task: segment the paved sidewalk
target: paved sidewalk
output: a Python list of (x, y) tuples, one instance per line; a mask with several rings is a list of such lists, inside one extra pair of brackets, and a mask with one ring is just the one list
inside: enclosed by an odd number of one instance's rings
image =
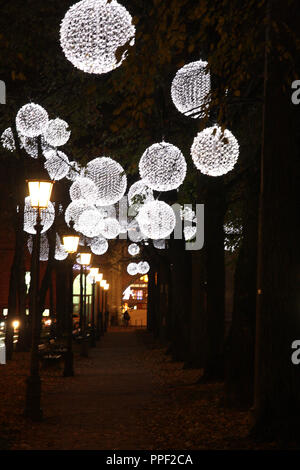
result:
[(147, 424), (141, 418), (141, 412), (151, 399), (154, 384), (152, 375), (138, 358), (144, 347), (134, 329), (115, 328), (107, 332), (98, 344), (97, 348), (89, 349), (90, 357), (86, 359), (75, 357), (75, 368), (76, 376), (69, 378), (62, 378), (51, 392), (44, 393), (42, 405), (45, 417), (42, 423), (30, 425), (22, 435), (20, 444), (16, 444), (18, 449), (77, 449), (84, 450), (91, 449), (95, 450), (122, 449), (151, 449), (151, 438), (147, 434)]

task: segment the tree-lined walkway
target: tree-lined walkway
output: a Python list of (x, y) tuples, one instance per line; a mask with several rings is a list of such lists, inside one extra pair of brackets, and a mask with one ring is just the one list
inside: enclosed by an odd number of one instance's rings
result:
[(154, 342), (150, 333), (144, 330), (113, 328), (101, 339), (96, 348), (89, 350), (90, 357), (86, 358), (80, 357), (79, 350), (75, 351), (75, 376), (70, 378), (61, 377), (61, 370), (42, 370), (43, 385), (42, 402), (45, 420), (41, 423), (29, 423), (20, 417), (23, 404), (28, 357), (16, 354), (12, 362), (0, 370), (0, 375), (6, 375), (7, 388), (0, 391), (0, 399), (8, 411), (5, 419), (12, 432), (3, 432), (3, 419), (0, 412), (0, 426), (1, 434), (11, 438), (8, 447), (13, 449), (72, 450), (121, 450), (208, 449), (273, 448), (275, 444), (256, 444), (247, 438), (247, 412), (225, 410), (222, 405), (223, 384), (214, 384), (200, 385), (196, 383), (201, 371), (184, 369), (182, 363), (172, 362), (166, 351)]

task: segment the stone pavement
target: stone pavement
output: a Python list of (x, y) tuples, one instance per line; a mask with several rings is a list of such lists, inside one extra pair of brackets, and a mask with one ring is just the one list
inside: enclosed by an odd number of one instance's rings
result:
[(151, 438), (147, 432), (147, 423), (144, 419), (143, 414), (151, 399), (153, 388), (159, 386), (149, 370), (144, 365), (140, 358), (145, 347), (134, 328), (115, 328), (107, 332), (95, 348), (89, 350), (89, 358), (80, 358), (77, 353), (75, 357), (75, 376), (70, 378), (61, 378), (53, 389), (43, 394), (42, 406), (44, 414), (44, 421), (40, 423), (29, 424), (27, 429), (22, 434), (20, 442), (13, 447), (16, 449), (37, 449), (66, 450), (70, 449), (91, 450), (102, 450), (151, 449)]

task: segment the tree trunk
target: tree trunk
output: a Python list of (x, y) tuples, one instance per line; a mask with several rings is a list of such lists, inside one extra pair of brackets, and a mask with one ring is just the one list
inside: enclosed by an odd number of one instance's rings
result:
[[(294, 365), (291, 360), (291, 344), (296, 339), (300, 340), (299, 303), (299, 271), (297, 255), (299, 243), (298, 212), (297, 204), (299, 192), (299, 132), (300, 126), (299, 109), (291, 103), (289, 94), (284, 92), (283, 83), (279, 83), (273, 78), (286, 76), (287, 70), (275, 49), (274, 56), (266, 49), (265, 89), (261, 170), (260, 216), (259, 223), (258, 268), (256, 333), (255, 384), (253, 419), (253, 433), (259, 436), (267, 436), (273, 439), (280, 436), (292, 439), (299, 438), (300, 388), (300, 379), (299, 366)], [(281, 1), (270, 2), (272, 7), (269, 24), (283, 21), (297, 35), (297, 15)], [(288, 84), (292, 83), (295, 74), (290, 73)], [(269, 30), (270, 35), (266, 38), (272, 43), (273, 39)]]

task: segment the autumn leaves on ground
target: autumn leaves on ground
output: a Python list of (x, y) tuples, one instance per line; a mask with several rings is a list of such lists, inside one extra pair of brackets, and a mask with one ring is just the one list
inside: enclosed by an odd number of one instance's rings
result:
[(38, 449), (129, 450), (200, 449), (256, 449), (277, 448), (274, 443), (257, 443), (248, 438), (248, 412), (228, 410), (222, 406), (223, 384), (196, 384), (202, 372), (196, 369), (185, 369), (182, 363), (172, 362), (165, 349), (153, 341), (151, 334), (144, 330), (114, 328), (110, 330), (94, 349), (90, 349), (88, 358), (83, 358), (75, 347), (75, 376), (71, 378), (62, 378), (62, 365), (42, 370), (42, 403), (44, 418), (42, 423), (27, 423), (22, 416), (25, 390), (25, 380), (28, 372), (29, 358), (28, 353), (15, 353), (12, 361), (0, 368), (1, 383), (6, 385), (0, 388), (0, 449), (25, 450)]

